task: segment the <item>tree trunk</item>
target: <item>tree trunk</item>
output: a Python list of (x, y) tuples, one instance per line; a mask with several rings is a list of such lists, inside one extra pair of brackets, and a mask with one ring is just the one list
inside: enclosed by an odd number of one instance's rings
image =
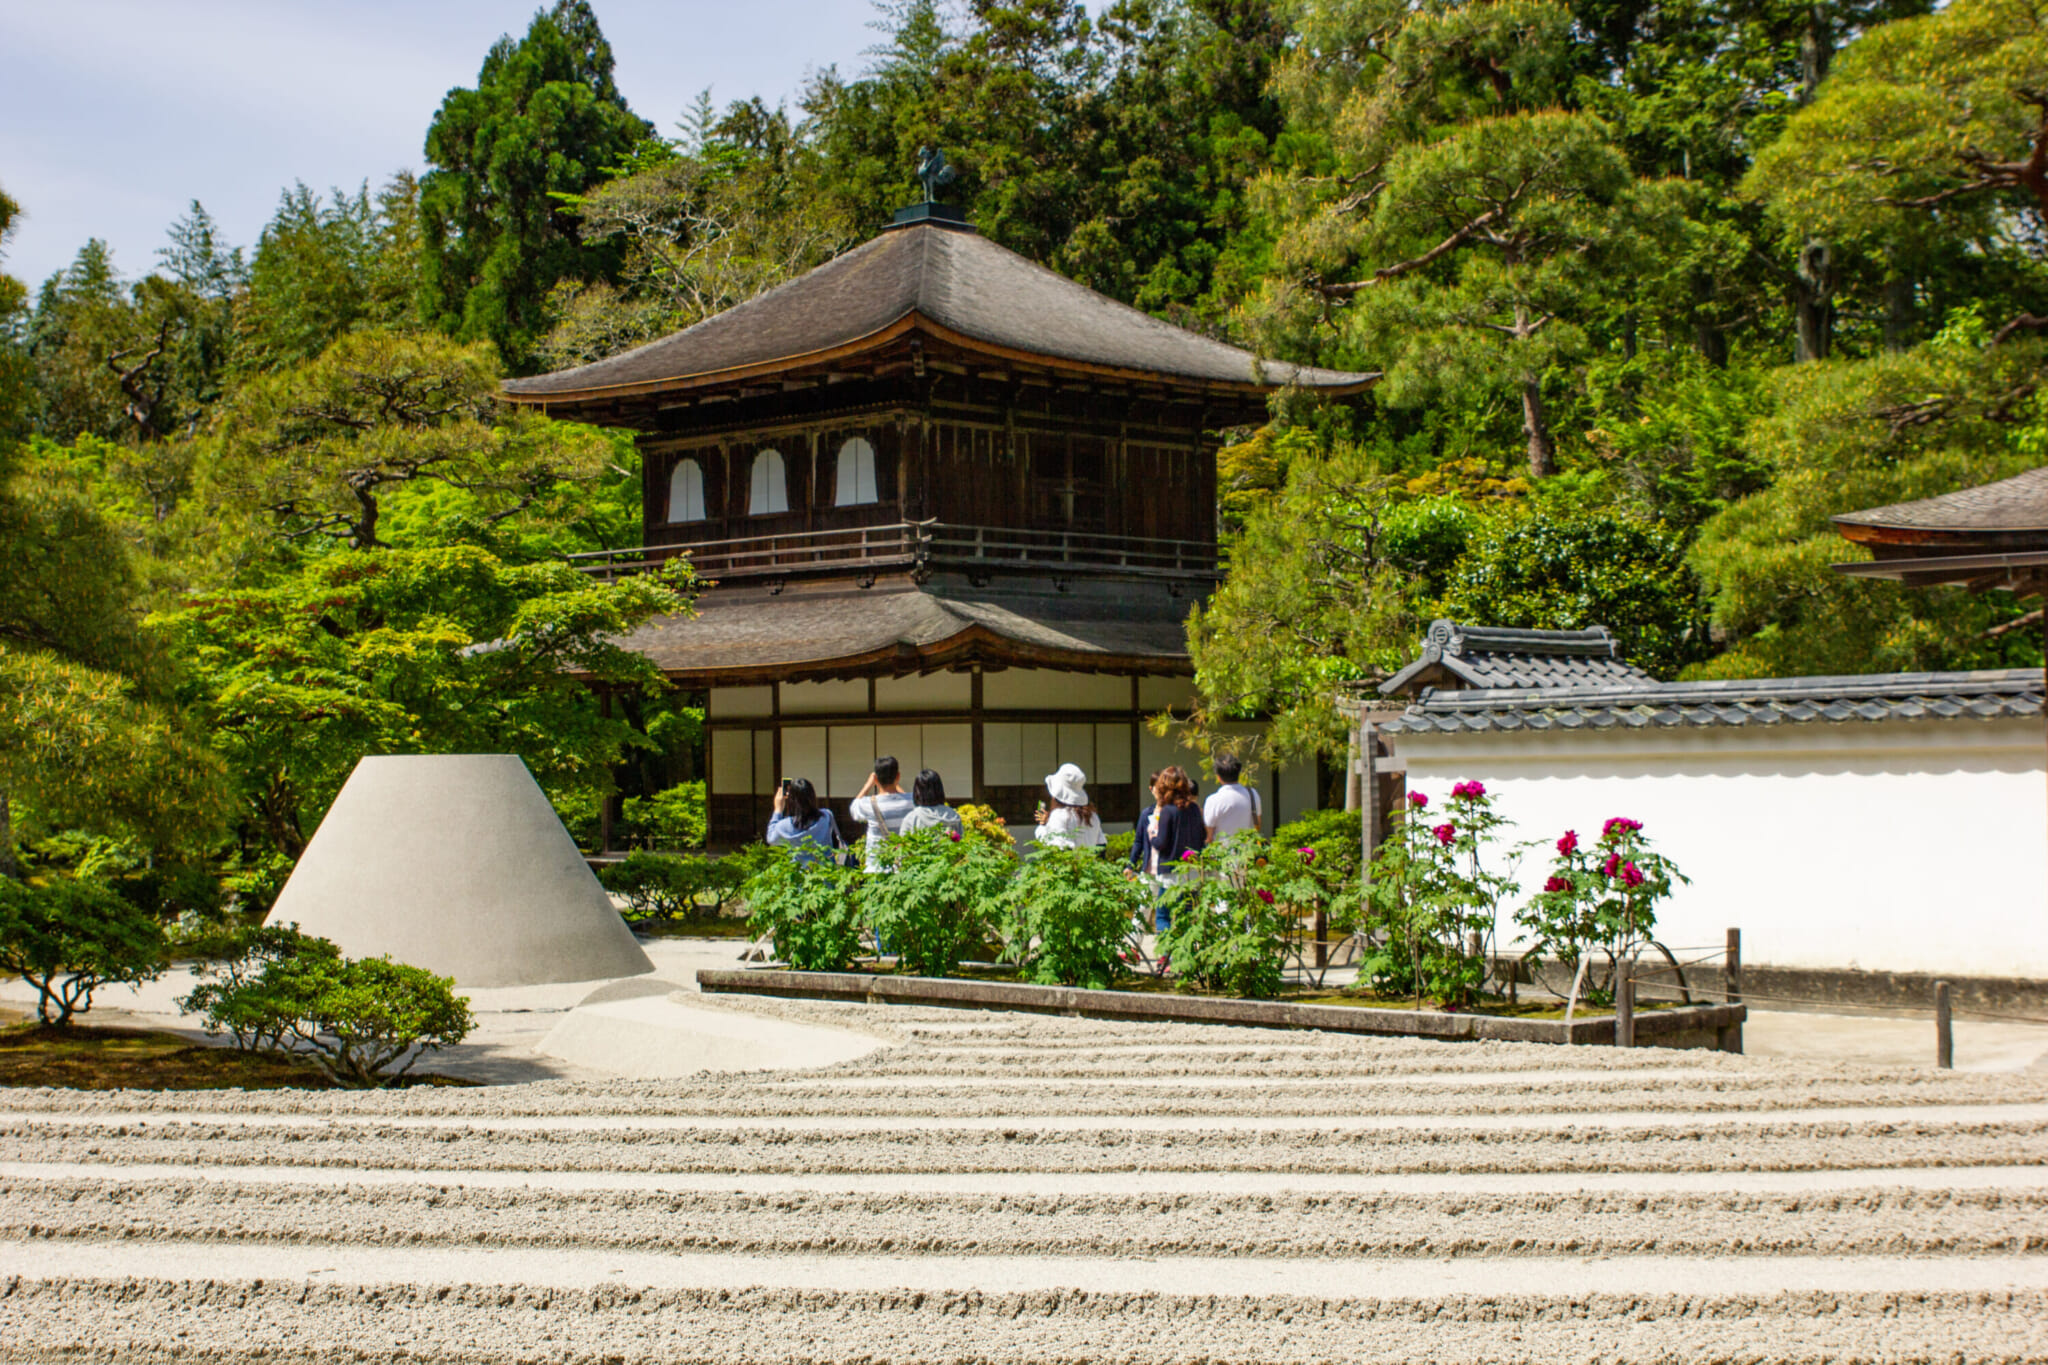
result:
[(1826, 242), (1813, 240), (1800, 249), (1793, 294), (1796, 335), (1796, 360), (1802, 363), (1827, 359), (1831, 344), (1833, 279), (1831, 254)]
[(1548, 426), (1539, 381), (1533, 377), (1523, 382), (1522, 392), (1529, 470), (1532, 477), (1543, 478), (1556, 472), (1554, 441)]
[(1823, 6), (1816, 4), (1809, 7), (1800, 37), (1800, 84), (1797, 102), (1803, 106), (1811, 103), (1828, 72), (1834, 50), (1832, 30)]
[(11, 796), (6, 790), (0, 790), (0, 877), (19, 879), (20, 869), (16, 853), (11, 820)]
[(1915, 319), (1915, 290), (1913, 282), (1908, 279), (1895, 278), (1887, 282), (1884, 288), (1885, 306), (1884, 331), (1884, 344), (1887, 350), (1896, 353), (1909, 349), (1912, 343), (1912, 332)]

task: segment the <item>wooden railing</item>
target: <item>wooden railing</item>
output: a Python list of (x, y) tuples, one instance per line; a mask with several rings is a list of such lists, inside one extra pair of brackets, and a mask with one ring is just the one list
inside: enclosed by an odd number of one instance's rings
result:
[(699, 572), (710, 579), (725, 579), (901, 568), (934, 568), (1103, 572), (1155, 577), (1215, 580), (1220, 576), (1217, 548), (1207, 542), (1088, 533), (958, 525), (927, 521), (582, 553), (569, 556), (571, 562), (590, 574), (607, 579), (656, 568), (675, 555), (687, 553)]

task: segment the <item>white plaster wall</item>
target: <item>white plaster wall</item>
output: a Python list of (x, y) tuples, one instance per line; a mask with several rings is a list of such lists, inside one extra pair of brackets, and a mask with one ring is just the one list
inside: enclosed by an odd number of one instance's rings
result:
[(1741, 927), (1746, 962), (2048, 979), (2048, 747), (2039, 721), (1784, 724), (1769, 730), (1710, 728), (1660, 731), (1397, 737), (1410, 791), (1424, 790), (1438, 809), (1456, 780), (1483, 780), (1521, 837), (1545, 840), (1522, 867), (1524, 887), (1540, 884), (1550, 841), (1572, 827), (1589, 843), (1611, 815), (1643, 820), (1647, 835), (1693, 879), (1666, 904), (1657, 936), (1672, 946), (1720, 945), (1726, 927)]

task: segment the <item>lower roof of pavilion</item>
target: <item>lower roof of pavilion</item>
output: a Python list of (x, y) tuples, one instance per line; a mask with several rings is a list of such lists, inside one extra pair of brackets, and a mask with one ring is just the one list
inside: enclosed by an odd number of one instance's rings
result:
[(921, 584), (906, 575), (878, 579), (865, 589), (850, 581), (716, 589), (698, 600), (695, 615), (656, 617), (619, 641), (684, 686), (731, 686), (913, 674), (978, 666), (991, 670), (1015, 667), (1139, 676), (1185, 676), (1192, 672), (1182, 621), (1191, 602), (1171, 588), (1075, 583), (1068, 589), (977, 586), (962, 576), (938, 575)]

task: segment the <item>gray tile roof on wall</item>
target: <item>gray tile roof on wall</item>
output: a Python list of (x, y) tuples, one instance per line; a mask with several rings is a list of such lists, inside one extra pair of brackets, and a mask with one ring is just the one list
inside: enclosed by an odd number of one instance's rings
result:
[(1542, 630), (1468, 626), (1440, 618), (1428, 627), (1421, 656), (1379, 686), (1382, 694), (1411, 694), (1428, 685), (1482, 689), (1617, 685), (1652, 682), (1650, 675), (1620, 659), (1617, 642), (1604, 625), (1580, 630)]
[(1735, 726), (1761, 727), (1814, 722), (1837, 723), (2040, 717), (2042, 713), (2043, 673), (2035, 668), (1952, 672), (1887, 674), (1609, 686), (1471, 690), (1428, 689), (1399, 718), (1378, 725), (1383, 734), (1452, 734)]
[(1839, 525), (1909, 530), (1997, 532), (2048, 530), (2048, 465), (2011, 478), (1914, 501), (1842, 514), (1832, 518)]
[(507, 397), (528, 401), (650, 386), (791, 361), (853, 345), (915, 315), (973, 341), (1032, 355), (1184, 379), (1266, 387), (1358, 388), (1377, 377), (1261, 360), (1248, 352), (1178, 327), (1103, 296), (967, 230), (923, 224), (890, 230), (798, 278), (668, 337), (588, 365), (502, 384)]

